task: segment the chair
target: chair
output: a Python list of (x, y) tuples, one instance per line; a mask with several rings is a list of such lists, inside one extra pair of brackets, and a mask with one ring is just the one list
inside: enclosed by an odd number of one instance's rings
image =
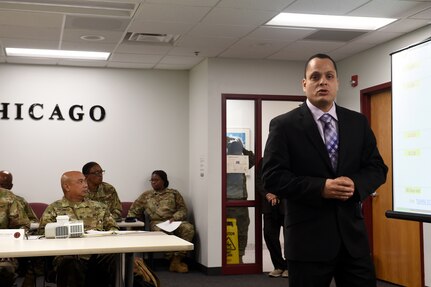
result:
[(48, 206), (48, 204), (39, 202), (33, 202), (29, 203), (29, 204), (31, 208), (32, 208), (39, 220), (40, 220), (41, 216), (42, 218), (43, 213)]
[(121, 202), (122, 206), (122, 218), (126, 218), (127, 216), (127, 214), (130, 208), (133, 203), (134, 202), (130, 202), (126, 201), (125, 202)]

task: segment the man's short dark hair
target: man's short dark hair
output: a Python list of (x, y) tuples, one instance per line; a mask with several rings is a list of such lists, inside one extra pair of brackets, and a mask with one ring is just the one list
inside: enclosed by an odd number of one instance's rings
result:
[(335, 70), (337, 73), (338, 75), (337, 66), (335, 62), (329, 55), (321, 53), (319, 53), (310, 57), (306, 62), (304, 70), (304, 79), (306, 79), (306, 73), (309, 62), (315, 58), (324, 59), (328, 59), (333, 63)]

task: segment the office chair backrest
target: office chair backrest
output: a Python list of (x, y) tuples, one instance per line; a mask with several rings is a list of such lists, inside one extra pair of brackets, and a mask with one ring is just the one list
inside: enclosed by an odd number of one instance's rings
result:
[(39, 220), (42, 217), (43, 213), (48, 206), (48, 204), (39, 202), (32, 202), (28, 204), (30, 205), (30, 206), (33, 210), (38, 218)]
[(122, 202), (122, 218), (126, 218), (127, 216), (127, 214), (130, 208), (133, 203), (134, 202)]

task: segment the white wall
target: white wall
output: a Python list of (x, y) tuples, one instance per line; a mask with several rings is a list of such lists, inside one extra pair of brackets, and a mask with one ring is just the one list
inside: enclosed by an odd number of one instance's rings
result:
[[(203, 110), (207, 113), (197, 112), (193, 113), (195, 123), (190, 124), (203, 127), (198, 133), (191, 133), (191, 150), (195, 150), (191, 157), (191, 172), (191, 186), (202, 187), (195, 190), (197, 198), (203, 199), (202, 193), (206, 194), (206, 200), (199, 201), (195, 200), (197, 204), (202, 206), (194, 206), (196, 225), (200, 238), (200, 253), (205, 251), (206, 255), (202, 254), (202, 264), (208, 267), (218, 267), (222, 265), (221, 249), (224, 242), (221, 233), (221, 131), (221, 93), (296, 95), (302, 95), (301, 83), (303, 71), (303, 63), (292, 62), (240, 60), (216, 59), (208, 59), (193, 69), (190, 75), (191, 106), (196, 101), (198, 102), (194, 108)], [(202, 179), (197, 171), (200, 157), (205, 161), (206, 177)], [(200, 135), (207, 135), (206, 139), (201, 139)], [(196, 145), (200, 138), (203, 144)], [(206, 84), (207, 90), (201, 87)], [(205, 84), (200, 83), (201, 78)], [(197, 94), (206, 99), (199, 98)], [(197, 209), (202, 211), (199, 215)]]
[[(164, 169), (168, 174), (172, 187), (178, 189), (189, 200), (188, 141), (189, 128), (188, 107), (188, 73), (183, 71), (145, 71), (121, 69), (106, 69), (13, 65), (0, 65), (0, 103), (10, 102), (9, 120), (0, 120), (0, 169), (10, 170), (14, 176), (14, 191), (29, 201), (40, 201), (49, 203), (61, 197), (60, 177), (63, 172), (69, 170), (80, 170), (87, 161), (98, 161), (106, 172), (103, 180), (115, 185), (122, 201), (134, 201), (143, 190), (150, 188), (148, 180), (153, 169)], [(87, 114), (82, 122), (74, 122), (68, 118), (68, 108), (74, 104), (82, 104), (87, 112), (92, 105), (102, 105), (106, 111), (106, 119), (101, 122), (92, 122)], [(31, 103), (42, 103), (44, 107), (44, 118), (38, 121), (29, 118), (27, 111)], [(65, 120), (60, 121), (48, 119), (55, 104), (59, 105)], [(15, 120), (14, 103), (24, 103), (23, 120)], [(37, 114), (42, 114), (42, 110), (37, 110)]]
[(193, 212), (192, 217), (196, 227), (195, 240), (196, 246), (195, 250), (197, 261), (205, 266), (209, 266), (210, 256), (220, 256), (221, 251), (212, 253), (210, 250), (217, 249), (219, 238), (216, 237), (221, 229), (220, 220), (214, 216), (214, 211), (221, 206), (215, 202), (211, 202), (212, 198), (209, 195), (209, 182), (211, 175), (208, 165), (208, 112), (209, 108), (208, 103), (208, 86), (207, 61), (202, 62), (190, 72), (190, 96), (189, 119), (190, 134), (189, 139), (189, 144), (190, 164), (189, 168), (190, 174), (190, 191), (193, 196), (191, 198), (191, 205)]

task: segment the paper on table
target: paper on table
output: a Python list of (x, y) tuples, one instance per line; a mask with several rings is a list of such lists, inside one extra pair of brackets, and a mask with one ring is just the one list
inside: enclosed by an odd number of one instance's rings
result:
[(164, 222), (159, 223), (159, 224), (155, 225), (164, 231), (171, 232), (178, 228), (181, 223), (181, 221), (175, 221), (171, 222), (168, 220)]
[(139, 230), (123, 231), (119, 230), (101, 231), (93, 230), (89, 230), (84, 233), (84, 237), (106, 236), (113, 235), (123, 235), (130, 234), (143, 233), (147, 231), (144, 231)]
[(113, 230), (105, 231), (91, 230), (87, 230), (86, 232), (85, 230), (84, 236), (87, 237), (101, 236), (105, 236), (114, 234), (115, 231)]

